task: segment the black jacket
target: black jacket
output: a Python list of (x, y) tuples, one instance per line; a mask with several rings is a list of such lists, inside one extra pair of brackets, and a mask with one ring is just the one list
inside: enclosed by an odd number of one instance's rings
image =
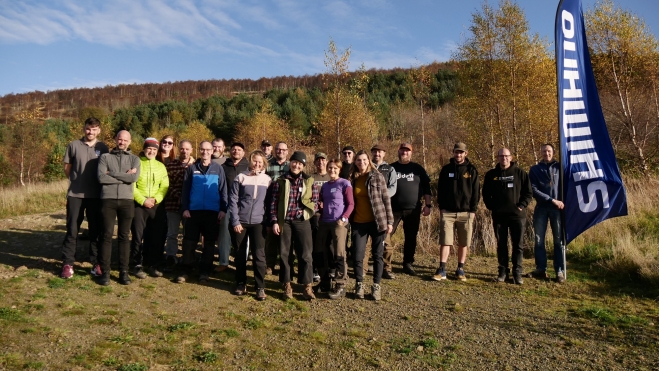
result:
[(440, 210), (446, 210), (452, 212), (476, 212), (480, 198), (480, 187), (478, 171), (467, 158), (462, 164), (457, 164), (453, 158), (449, 163), (442, 167), (439, 175), (437, 201)]
[(226, 176), (227, 188), (231, 189), (233, 182), (237, 175), (245, 171), (249, 170), (249, 164), (246, 158), (244, 157), (236, 164), (234, 164), (234, 159), (230, 157), (221, 165), (223, 169)]
[(523, 208), (526, 208), (532, 199), (532, 190), (530, 181), (527, 173), (522, 169), (517, 166), (515, 162), (511, 162), (510, 168), (503, 170), (498, 163), (495, 168), (488, 171), (485, 176), (482, 193), (486, 207), (495, 214), (515, 216), (523, 217)]

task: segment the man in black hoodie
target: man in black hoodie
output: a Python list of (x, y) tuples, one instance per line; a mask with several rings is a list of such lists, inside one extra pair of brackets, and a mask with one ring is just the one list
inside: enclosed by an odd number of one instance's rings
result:
[[(234, 180), (238, 174), (248, 170), (249, 166), (248, 162), (245, 156), (244, 146), (242, 143), (236, 142), (230, 146), (230, 157), (221, 165), (224, 171), (226, 178), (227, 189), (231, 188)], [(221, 272), (227, 269), (229, 264), (229, 257), (231, 249), (231, 240), (229, 230), (229, 222), (230, 216), (228, 213), (225, 218), (220, 223), (220, 229), (218, 238), (219, 258), (219, 267), (216, 268), (216, 271)]]
[(508, 265), (509, 258), (508, 251), (508, 233), (510, 232), (513, 248), (512, 254), (514, 283), (523, 284), (522, 273), (523, 234), (526, 220), (525, 210), (532, 198), (532, 189), (528, 174), (511, 161), (512, 156), (508, 148), (503, 148), (498, 151), (498, 165), (493, 169), (488, 171), (485, 176), (482, 194), (486, 207), (492, 211), (493, 226), (497, 240), (498, 273), (497, 282), (505, 282), (510, 272)]
[(446, 265), (454, 239), (454, 230), (457, 229), (458, 239), (458, 265), (455, 275), (458, 280), (465, 281), (464, 264), (471, 239), (475, 216), (480, 198), (479, 174), (476, 168), (472, 165), (467, 157), (468, 153), (466, 143), (455, 143), (453, 151), (453, 158), (441, 169), (438, 181), (438, 193), (437, 200), (440, 211), (440, 240), (441, 248), (440, 266), (432, 278), (438, 281), (446, 279)]

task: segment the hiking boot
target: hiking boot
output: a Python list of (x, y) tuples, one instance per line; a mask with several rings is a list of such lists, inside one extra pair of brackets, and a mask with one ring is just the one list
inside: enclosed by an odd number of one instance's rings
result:
[(69, 279), (73, 276), (74, 272), (73, 267), (72, 265), (65, 264), (62, 268), (61, 274), (60, 277), (64, 279)]
[(446, 280), (447, 278), (447, 277), (445, 269), (439, 268), (438, 268), (435, 273), (432, 277), (433, 280), (437, 281)]
[(119, 277), (119, 283), (123, 285), (128, 285), (132, 282), (131, 281), (128, 271), (121, 271)]
[(163, 276), (163, 273), (156, 267), (150, 267), (148, 271), (150, 276), (155, 277), (153, 278), (158, 278)]
[(321, 278), (316, 269), (315, 271), (314, 269), (313, 274), (313, 282), (315, 283), (320, 282)]
[(559, 283), (564, 283), (566, 280), (565, 275), (563, 271), (558, 271), (556, 275), (556, 282)]
[(533, 278), (541, 280), (548, 280), (549, 278), (548, 274), (543, 270), (537, 269), (527, 274), (526, 276), (530, 278)]
[(499, 267), (498, 271), (498, 275), (496, 279), (497, 282), (501, 283), (505, 282), (508, 278), (509, 272), (509, 268)]
[(97, 282), (100, 285), (104, 286), (108, 286), (110, 283), (110, 276), (109, 272), (105, 272), (100, 276), (98, 277)]
[(385, 279), (392, 280), (396, 278), (396, 277), (392, 272), (384, 270), (382, 274), (382, 278)]
[(103, 273), (101, 268), (100, 265), (101, 264), (95, 264), (90, 272), (90, 274), (94, 277), (100, 277), (102, 274)]
[(140, 279), (144, 279), (147, 278), (147, 274), (143, 271), (143, 267), (140, 265), (138, 265), (134, 267), (133, 274), (136, 277)]
[(331, 291), (331, 284), (328, 282), (323, 282), (321, 281), (319, 285), (314, 286), (314, 290), (315, 294), (319, 294), (328, 293)]
[(381, 300), (381, 288), (380, 284), (378, 284), (374, 283), (372, 286), (371, 296), (373, 300), (377, 301)]
[(465, 274), (465, 273), (463, 268), (457, 268), (456, 273), (455, 271), (456, 279), (461, 281), (465, 281), (467, 280)]
[(209, 274), (205, 272), (201, 273), (200, 274), (198, 280), (199, 283), (207, 283), (209, 279)]
[(313, 285), (311, 284), (306, 284), (304, 289), (303, 292), (303, 296), (305, 300), (309, 300), (310, 301), (316, 299), (315, 295), (313, 291)]
[(357, 282), (355, 288), (355, 292), (354, 294), (356, 299), (364, 299), (364, 292), (363, 283), (361, 282)]
[(334, 288), (330, 293), (329, 291), (328, 297), (333, 300), (336, 300), (340, 298), (345, 297), (346, 293), (345, 286), (344, 284), (336, 284)]
[(176, 264), (176, 257), (174, 256), (167, 256), (166, 259), (165, 264), (162, 271), (168, 273), (170, 273), (174, 271)]
[(189, 275), (186, 273), (182, 273), (178, 275), (176, 279), (176, 283), (184, 283), (189, 279)]
[(229, 268), (228, 265), (220, 265), (214, 269), (214, 271), (220, 273), (225, 271)]
[(513, 276), (513, 282), (517, 285), (522, 285), (523, 283), (523, 277), (521, 272), (515, 272)]
[(265, 300), (267, 297), (265, 293), (265, 289), (263, 288), (257, 288), (256, 296), (256, 300), (261, 301)]
[(413, 268), (412, 263), (405, 263), (403, 266), (403, 272), (408, 275), (412, 276), (416, 276), (417, 275), (414, 269)]
[(284, 301), (285, 300), (293, 299), (293, 292), (292, 287), (290, 282), (288, 282), (283, 284), (283, 293), (282, 297)]
[(234, 294), (238, 296), (241, 296), (247, 293), (247, 291), (245, 283), (241, 283), (243, 282), (239, 283), (234, 291)]
[(266, 275), (272, 275), (273, 273), (273, 269), (271, 267), (267, 267), (266, 270)]

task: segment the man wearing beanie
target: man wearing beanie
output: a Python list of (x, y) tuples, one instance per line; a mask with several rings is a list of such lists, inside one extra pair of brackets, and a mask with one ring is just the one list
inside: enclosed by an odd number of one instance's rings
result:
[(310, 220), (318, 208), (319, 189), (313, 178), (303, 172), (307, 160), (305, 152), (297, 151), (290, 157), (290, 167), (288, 172), (281, 176), (273, 183), (270, 210), (270, 218), (273, 233), (280, 237), (280, 281), (284, 287), (283, 300), (294, 298), (291, 283), (289, 257), (292, 243), (294, 238), (295, 251), (298, 258), (298, 282), (304, 285), (303, 297), (307, 300), (315, 299), (312, 287), (312, 248), (313, 244)]
[(160, 265), (162, 263), (164, 246), (163, 230), (166, 226), (166, 211), (165, 206), (162, 202), (168, 190), (169, 182), (167, 171), (164, 164), (156, 159), (159, 147), (158, 141), (154, 138), (147, 138), (143, 147), (143, 151), (140, 155), (140, 175), (134, 187), (135, 212), (131, 228), (132, 235), (131, 252), (131, 263), (133, 267), (133, 274), (138, 278), (142, 279), (147, 278), (142, 266), (150, 266), (149, 273), (154, 277), (162, 277)]

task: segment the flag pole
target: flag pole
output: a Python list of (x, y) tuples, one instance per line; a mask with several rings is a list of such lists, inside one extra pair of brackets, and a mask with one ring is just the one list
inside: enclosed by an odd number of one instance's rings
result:
[[(558, 79), (560, 79), (559, 62), (559, 54), (558, 50), (559, 46), (557, 43), (558, 39), (556, 38), (560, 16), (560, 10), (562, 7), (563, 0), (560, 0), (557, 8), (555, 22), (555, 40), (556, 44), (555, 49), (556, 74), (557, 78), (557, 89), (556, 95), (557, 99), (557, 122), (559, 138), (558, 147), (560, 155), (563, 156), (562, 148), (561, 127), (560, 89), (560, 84), (558, 83)], [(560, 213), (561, 222), (560, 225), (561, 244), (563, 264), (563, 270), (564, 278), (567, 279), (566, 243), (565, 216), (565, 205)], [(559, 178), (560, 186), (560, 201), (565, 203), (564, 190), (564, 162), (561, 157), (560, 162), (560, 174)]]

